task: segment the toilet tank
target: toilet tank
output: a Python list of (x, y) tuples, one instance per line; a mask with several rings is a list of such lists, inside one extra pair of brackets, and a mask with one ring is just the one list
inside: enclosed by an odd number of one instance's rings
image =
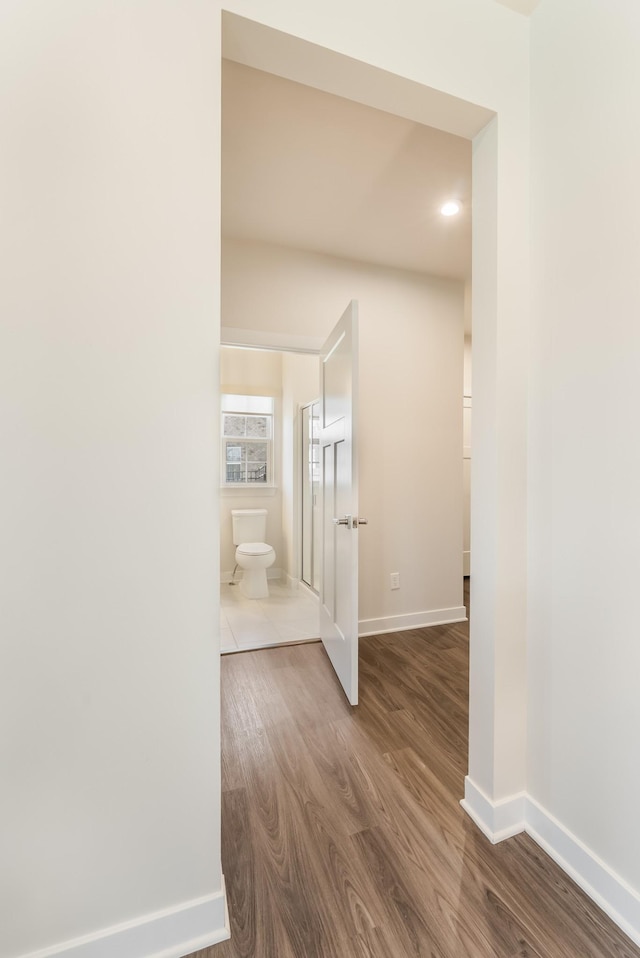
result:
[(265, 542), (266, 534), (267, 509), (235, 509), (231, 511), (232, 516), (233, 534), (233, 543), (237, 545), (248, 542)]

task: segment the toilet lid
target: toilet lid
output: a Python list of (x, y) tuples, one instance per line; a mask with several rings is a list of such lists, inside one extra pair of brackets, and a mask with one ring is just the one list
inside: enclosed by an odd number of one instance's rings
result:
[(237, 551), (242, 554), (249, 555), (264, 555), (272, 551), (272, 547), (268, 544), (260, 542), (250, 542), (248, 543), (243, 543), (239, 545)]

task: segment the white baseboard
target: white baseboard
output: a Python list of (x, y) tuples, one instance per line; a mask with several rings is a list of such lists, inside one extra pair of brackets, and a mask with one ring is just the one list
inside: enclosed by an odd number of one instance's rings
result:
[(506, 798), (498, 802), (494, 802), (466, 775), (465, 780), (465, 797), (460, 803), (467, 813), (493, 844), (497, 843), (525, 830), (525, 810), (526, 794), (522, 792)]
[[(237, 569), (234, 579), (233, 571), (222, 571), (220, 574), (220, 584), (228, 584), (232, 581), (239, 582), (241, 579), (243, 574), (243, 570)], [(267, 580), (281, 579), (284, 574), (282, 569), (277, 567), (272, 567), (267, 570)]]
[(640, 945), (640, 895), (619, 876), (590, 849), (528, 795), (526, 813), (526, 831), (532, 838), (585, 892), (625, 933), (636, 945)]
[(624, 932), (635, 944), (640, 946), (640, 895), (590, 849), (530, 796), (524, 792), (497, 802), (491, 801), (481, 789), (467, 776), (465, 780), (465, 796), (460, 804), (491, 842), (496, 843), (524, 831), (549, 855)]
[(230, 938), (228, 912), (223, 878), (220, 892), (128, 922), (104, 929), (96, 933), (24, 955), (23, 958), (180, 958)]
[(384, 617), (360, 620), (359, 625), (359, 636), (363, 637), (433, 626), (450, 624), (467, 621), (466, 610), (463, 606), (454, 608), (434, 610)]

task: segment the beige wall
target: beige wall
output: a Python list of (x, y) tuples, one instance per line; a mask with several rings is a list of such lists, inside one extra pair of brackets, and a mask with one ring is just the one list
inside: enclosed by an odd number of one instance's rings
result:
[[(360, 578), (360, 618), (362, 632), (386, 627), (380, 622), (391, 618), (397, 627), (415, 622), (405, 617), (424, 614), (425, 621), (459, 617), (462, 603), (462, 469), (463, 287), (460, 283), (272, 246), (229, 239), (223, 241), (222, 304), (224, 322), (278, 332), (294, 332), (324, 338), (353, 297), (360, 303), (360, 401), (359, 424), (360, 512), (370, 520), (361, 533)], [(390, 591), (389, 573), (400, 572), (401, 589)]]

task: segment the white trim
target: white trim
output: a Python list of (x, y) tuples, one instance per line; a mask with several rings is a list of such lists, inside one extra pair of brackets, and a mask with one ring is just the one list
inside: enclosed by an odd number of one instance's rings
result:
[(537, 844), (542, 848), (629, 937), (635, 944), (640, 946), (640, 895), (618, 875), (589, 848), (532, 798), (527, 796), (526, 831)]
[(297, 592), (300, 584), (299, 580), (295, 577), (292, 576), (283, 570), (282, 575), (282, 581), (283, 587), (289, 589), (293, 593)]
[(229, 920), (224, 882), (222, 877), (222, 886), (219, 892), (124, 923), (109, 927), (98, 932), (30, 953), (21, 958), (91, 958), (182, 958), (194, 952), (230, 938)]
[(543, 849), (621, 929), (635, 944), (640, 946), (640, 895), (594, 852), (527, 793), (523, 792), (494, 803), (467, 775), (465, 779), (465, 798), (459, 803), (492, 843), (497, 843), (524, 831)]
[(363, 637), (413, 629), (450, 624), (467, 621), (465, 607), (455, 607), (448, 609), (431, 610), (420, 612), (361, 620), (359, 622), (359, 636)]
[(520, 833), (525, 830), (525, 813), (526, 793), (521, 792), (496, 802), (491, 801), (488, 797), (467, 775), (465, 781), (465, 796), (460, 803), (463, 808), (489, 840), (494, 844)]
[(322, 339), (301, 335), (261, 330), (254, 330), (223, 326), (221, 326), (221, 345), (250, 348), (319, 354), (322, 347)]
[(220, 496), (226, 498), (274, 497), (278, 492), (278, 487), (274, 485), (238, 485), (235, 486), (231, 485), (220, 485)]
[[(238, 567), (234, 579), (232, 570), (220, 572), (220, 584), (231, 584), (231, 582), (239, 583), (243, 576), (243, 570)], [(271, 567), (266, 570), (268, 580), (282, 579), (284, 575), (283, 570), (278, 567)]]

